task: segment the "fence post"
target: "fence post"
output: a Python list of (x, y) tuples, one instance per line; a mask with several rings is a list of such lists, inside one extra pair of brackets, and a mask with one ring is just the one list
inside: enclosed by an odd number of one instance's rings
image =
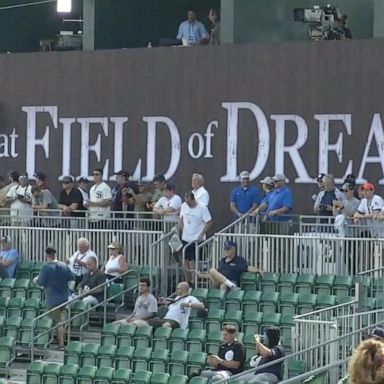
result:
[[(325, 364), (329, 364), (331, 363), (339, 360), (339, 350), (340, 342), (335, 342), (330, 344), (330, 361)], [(333, 324), (330, 324), (329, 334), (330, 336), (330, 340), (334, 340), (337, 339), (338, 335), (338, 324), (336, 320)], [(338, 367), (334, 367), (336, 368), (332, 368), (329, 372), (329, 375), (330, 383), (337, 383), (339, 379), (339, 371)]]

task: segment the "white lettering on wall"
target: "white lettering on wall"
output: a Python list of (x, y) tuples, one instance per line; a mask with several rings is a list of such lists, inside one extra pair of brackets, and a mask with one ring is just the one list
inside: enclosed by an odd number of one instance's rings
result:
[(64, 176), (71, 175), (71, 157), (72, 152), (71, 147), (71, 125), (77, 120), (74, 118), (60, 118), (59, 121), (62, 125), (63, 130), (62, 151), (62, 175), (58, 177), (60, 181)]

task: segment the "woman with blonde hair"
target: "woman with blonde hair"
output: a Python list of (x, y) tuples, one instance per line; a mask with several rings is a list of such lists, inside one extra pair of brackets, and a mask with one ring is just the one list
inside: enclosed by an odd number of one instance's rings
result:
[(360, 344), (353, 354), (348, 367), (349, 378), (349, 384), (384, 384), (384, 342), (373, 339), (369, 339), (360, 343)]
[[(120, 275), (128, 270), (128, 266), (127, 261), (123, 253), (123, 248), (121, 244), (117, 242), (113, 242), (108, 246), (109, 252), (109, 258), (107, 262), (104, 267), (104, 271), (107, 279), (112, 279)], [(122, 278), (114, 280), (114, 283), (122, 283)]]

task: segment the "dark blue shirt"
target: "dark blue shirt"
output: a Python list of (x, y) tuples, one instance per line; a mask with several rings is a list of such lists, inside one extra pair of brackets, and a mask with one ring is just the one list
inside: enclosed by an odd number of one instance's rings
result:
[(40, 272), (39, 277), (37, 282), (39, 286), (43, 286), (46, 290), (48, 308), (52, 308), (57, 306), (67, 301), (68, 301), (69, 291), (68, 282), (75, 279), (71, 271), (67, 265), (61, 262), (51, 262), (44, 265)]
[[(285, 351), (283, 347), (284, 346), (276, 345), (270, 349), (272, 355), (267, 357), (262, 357), (257, 365), (257, 367), (269, 363), (273, 361), (281, 358), (285, 356)], [(281, 362), (265, 368), (261, 368), (260, 370), (257, 370), (256, 374), (261, 373), (270, 373), (276, 375), (279, 380), (283, 380), (282, 369), (282, 365), (283, 363)]]
[(239, 186), (234, 188), (231, 194), (231, 203), (234, 203), (237, 209), (240, 213), (244, 213), (248, 212), (253, 205), (259, 205), (263, 197), (260, 190), (254, 186), (250, 186), (246, 188), (241, 187), (243, 186)]
[(275, 189), (271, 192), (267, 202), (268, 206), (267, 213), (271, 211), (286, 207), (288, 208), (288, 212), (284, 215), (279, 215), (268, 217), (268, 221), (281, 222), (288, 221), (292, 218), (288, 214), (289, 211), (291, 211), (293, 203), (292, 200), (292, 195), (291, 190), (285, 187)]
[(246, 272), (248, 268), (248, 264), (244, 258), (236, 255), (231, 261), (227, 262), (225, 257), (221, 259), (217, 270), (229, 280), (235, 282), (240, 287), (240, 281), (242, 273)]

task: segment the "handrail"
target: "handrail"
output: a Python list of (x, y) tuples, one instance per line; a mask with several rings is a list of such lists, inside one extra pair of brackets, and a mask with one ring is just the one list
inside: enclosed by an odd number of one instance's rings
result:
[(373, 269), (362, 271), (357, 273), (357, 275), (364, 275), (369, 273), (376, 272), (384, 270), (384, 266), (382, 267), (380, 267)]
[(326, 341), (310, 347), (306, 349), (290, 354), (278, 359), (272, 361), (261, 366), (255, 367), (232, 376), (230, 379), (224, 379), (216, 382), (216, 384), (227, 383), (228, 380), (233, 381), (234, 378), (240, 378), (246, 374), (250, 373), (255, 372), (255, 373), (262, 369), (272, 366), (276, 364), (282, 363), (287, 360), (291, 359), (302, 354), (309, 352), (318, 348), (324, 347), (330, 344), (340, 341), (349, 337), (371, 329), (377, 326), (382, 326), (382, 321), (363, 327), (358, 330), (339, 336), (331, 340)]
[[(121, 278), (134, 271), (131, 269), (117, 276), (112, 279), (108, 280), (101, 284), (89, 290), (85, 293), (78, 296), (75, 299), (69, 300), (53, 308), (52, 308), (33, 319), (31, 326), (31, 362), (34, 358), (34, 350), (35, 336), (34, 334), (35, 326), (38, 320), (47, 316), (51, 313), (57, 310), (60, 310), (68, 306), (70, 315), (70, 304), (81, 300), (85, 297), (94, 292), (103, 286), (104, 292), (104, 300), (82, 312), (75, 317), (85, 314), (99, 306), (104, 305), (104, 323), (106, 320), (106, 308), (104, 304), (110, 301), (128, 291), (136, 287), (132, 287), (110, 298), (107, 298), (107, 290), (108, 286), (116, 280)], [(68, 323), (69, 324), (68, 331), (68, 340), (70, 340), (70, 322), (74, 319), (69, 316), (65, 321), (61, 321), (49, 330), (39, 334), (35, 337), (39, 337)]]

